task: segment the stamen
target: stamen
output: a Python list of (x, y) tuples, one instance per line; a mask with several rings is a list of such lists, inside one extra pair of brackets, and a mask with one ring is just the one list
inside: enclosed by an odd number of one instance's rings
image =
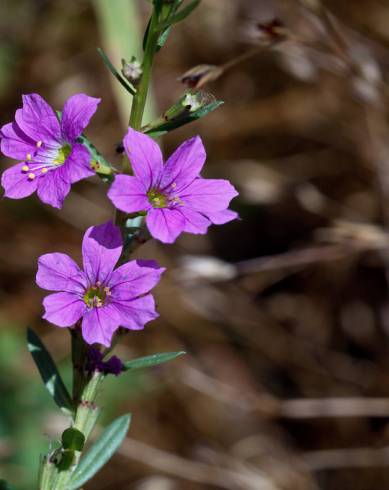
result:
[(27, 161), (31, 161), (32, 157), (30, 153), (27, 153), (26, 158)]
[(176, 196), (172, 198), (170, 202), (175, 205), (179, 204), (183, 204), (182, 200), (177, 196)]
[(96, 284), (97, 287), (101, 287), (102, 284), (101, 281), (97, 281)]
[(174, 189), (178, 186), (177, 185), (174, 181), (171, 185), (171, 188)]
[(39, 148), (42, 146), (43, 142), (42, 141), (38, 141), (36, 144), (36, 147)]
[(36, 176), (35, 175), (35, 174), (31, 172), (31, 173), (28, 174), (28, 179), (30, 180), (34, 180)]
[(48, 172), (50, 170), (46, 167), (44, 167), (43, 169), (42, 167), (41, 173), (44, 174)]
[(25, 166), (22, 166), (21, 170), (24, 172), (28, 172), (29, 171), (29, 167), (27, 165), (23, 165)]

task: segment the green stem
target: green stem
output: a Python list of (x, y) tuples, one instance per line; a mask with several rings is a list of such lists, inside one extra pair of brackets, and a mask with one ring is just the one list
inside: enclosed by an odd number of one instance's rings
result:
[[(80, 399), (76, 408), (73, 422), (70, 427), (78, 430), (84, 434), (86, 442), (96, 423), (100, 410), (96, 405), (96, 400), (99, 394), (104, 375), (98, 372), (94, 372), (91, 377), (88, 374), (84, 381), (84, 385)], [(72, 475), (77, 466), (81, 456), (81, 452), (75, 450), (74, 458), (70, 467), (66, 469), (59, 470), (50, 459), (46, 460), (41, 474), (45, 477), (45, 481), (41, 476), (41, 485), (38, 490), (66, 490)], [(55, 468), (53, 476), (53, 467)]]
[(147, 37), (142, 68), (142, 75), (138, 85), (137, 92), (133, 100), (133, 104), (131, 110), (129, 125), (136, 130), (141, 130), (143, 115), (144, 111), (149, 87), (152, 68), (154, 58), (157, 48), (157, 44), (160, 33), (156, 28), (158, 21), (156, 12), (154, 11), (151, 18), (148, 36)]
[[(137, 87), (137, 91), (133, 98), (129, 122), (130, 127), (136, 130), (140, 130), (142, 126), (142, 121), (146, 103), (149, 88), (154, 57), (155, 53), (156, 53), (158, 40), (160, 33), (156, 28), (158, 24), (158, 15), (154, 9), (151, 19), (148, 34), (146, 42), (142, 67), (142, 74), (139, 83)], [(120, 211), (116, 211), (115, 220), (116, 225), (120, 226), (124, 233), (126, 219), (126, 213)], [(131, 165), (126, 155), (124, 155), (122, 168), (124, 173), (129, 174), (131, 173)]]

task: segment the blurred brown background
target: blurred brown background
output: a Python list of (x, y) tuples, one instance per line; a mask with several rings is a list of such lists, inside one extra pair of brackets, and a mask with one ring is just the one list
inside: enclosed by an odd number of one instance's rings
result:
[[(204, 88), (226, 103), (205, 119), (167, 135), (162, 141), (166, 154), (195, 132), (201, 135), (208, 151), (207, 176), (230, 179), (241, 193), (233, 203), (242, 220), (212, 229), (207, 236), (184, 235), (171, 247), (149, 242), (137, 252), (139, 256), (156, 258), (169, 269), (156, 292), (161, 318), (141, 332), (130, 333), (116, 351), (125, 359), (162, 351), (186, 350), (188, 355), (153, 371), (110, 380), (105, 391), (103, 424), (125, 411), (132, 411), (133, 421), (128, 439), (106, 469), (85, 488), (99, 490), (348, 490), (381, 490), (389, 487), (389, 309), (388, 296), (389, 150), (387, 69), (389, 65), (389, 5), (387, 1), (251, 0), (204, 0), (194, 14), (174, 29), (164, 49), (158, 54), (154, 74), (154, 111), (156, 116), (179, 98), (185, 89), (177, 78), (196, 64), (221, 65), (256, 47), (258, 53), (227, 70), (219, 79)], [(113, 216), (104, 185), (97, 178), (75, 185), (61, 212), (43, 205), (34, 198), (19, 201), (1, 200), (0, 213), (0, 474), (26, 490), (33, 488), (39, 456), (65, 424), (40, 383), (23, 341), (27, 324), (37, 328), (69, 379), (68, 334), (41, 321), (43, 292), (34, 284), (37, 256), (52, 251), (63, 251), (79, 259), (83, 229)], [(58, 110), (69, 95), (80, 91), (104, 99), (86, 134), (113, 164), (121, 161), (114, 148), (122, 137), (127, 109), (120, 91), (96, 53), (96, 46), (104, 46), (116, 62), (138, 49), (140, 31), (146, 26), (149, 4), (143, 0), (2, 0), (0, 6), (0, 122), (11, 121), (24, 93), (38, 92)], [(129, 31), (121, 33), (121, 41), (110, 38), (106, 26), (121, 22), (120, 7), (131, 10)], [(116, 48), (128, 40), (125, 54)], [(278, 29), (268, 28), (276, 18)], [(3, 158), (2, 169), (12, 163)]]

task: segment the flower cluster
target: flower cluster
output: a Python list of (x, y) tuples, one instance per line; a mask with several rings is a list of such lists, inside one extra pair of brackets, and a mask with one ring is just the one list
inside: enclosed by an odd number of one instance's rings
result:
[[(83, 338), (89, 344), (97, 343), (109, 347), (113, 336), (119, 327), (132, 330), (142, 329), (145, 324), (158, 316), (150, 290), (157, 284), (164, 269), (153, 261), (131, 261), (114, 268), (123, 254), (123, 244), (120, 228), (109, 222), (102, 225), (91, 227), (85, 233), (82, 246), (83, 270), (67, 255), (60, 253), (50, 253), (39, 257), (36, 281), (41, 288), (55, 292), (44, 298), (44, 319), (60, 327), (81, 326)], [(182, 232), (205, 234), (211, 224), (224, 224), (236, 218), (238, 214), (228, 208), (230, 202), (238, 193), (227, 180), (203, 178), (200, 174), (207, 156), (199, 136), (186, 140), (164, 163), (161, 151), (156, 142), (147, 135), (130, 128), (122, 141), (134, 175), (117, 174), (108, 192), (108, 196), (116, 208), (132, 215), (146, 215), (146, 225), (152, 237), (165, 243), (173, 243)], [(23, 106), (15, 112), (15, 121), (5, 125), (0, 130), (1, 148), (2, 154), (20, 161), (3, 173), (1, 181), (6, 197), (17, 199), (27, 197), (36, 191), (40, 201), (60, 209), (72, 184), (94, 174), (89, 151), (80, 138), (101, 100), (81, 93), (68, 98), (60, 116), (37, 94), (23, 95)], [(100, 358), (100, 368), (116, 370), (117, 366), (105, 366)]]

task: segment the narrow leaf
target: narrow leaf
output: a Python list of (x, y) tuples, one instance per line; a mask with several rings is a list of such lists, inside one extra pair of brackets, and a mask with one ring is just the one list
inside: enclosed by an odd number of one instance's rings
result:
[(124, 363), (124, 369), (125, 371), (137, 369), (146, 368), (158, 365), (167, 362), (187, 353), (183, 351), (178, 351), (180, 352), (175, 352), (161, 353), (143, 357), (128, 361)]
[(118, 418), (108, 426), (81, 460), (72, 477), (69, 483), (69, 490), (74, 490), (78, 489), (94, 476), (112, 456), (120, 446), (128, 431), (132, 415), (128, 414)]
[(116, 69), (109, 59), (108, 57), (102, 48), (97, 48), (97, 50), (102, 59), (104, 63), (111, 72), (119, 82), (131, 95), (135, 95), (136, 91), (136, 89), (123, 77), (121, 75)]
[(157, 44), (157, 51), (159, 51), (164, 45), (170, 33), (171, 27), (172, 26), (169, 26), (162, 32), (158, 39)]
[(113, 180), (114, 169), (110, 163), (105, 159), (97, 149), (89, 140), (83, 133), (77, 140), (87, 148), (90, 154), (91, 158), (90, 165), (95, 171), (98, 176), (104, 180), (111, 181)]
[(143, 51), (145, 50), (148, 36), (150, 31), (151, 19), (151, 17), (148, 22), (147, 26), (144, 33), (142, 44)]
[(223, 104), (223, 101), (217, 100), (197, 110), (187, 114), (185, 116), (179, 117), (170, 121), (163, 122), (159, 125), (153, 126), (153, 123), (150, 123), (149, 128), (145, 132), (149, 135), (153, 137), (159, 136), (185, 125), (197, 120), (205, 116), (209, 113), (213, 111)]
[(55, 402), (65, 413), (72, 413), (72, 401), (68, 391), (49, 352), (36, 334), (32, 329), (28, 328), (27, 331), (27, 336), (28, 348), (33, 358), (45, 385)]
[(177, 12), (171, 17), (164, 22), (158, 25), (157, 28), (161, 31), (174, 24), (179, 22), (183, 20), (192, 13), (193, 10), (199, 5), (200, 1), (201, 0), (193, 0), (191, 3)]

